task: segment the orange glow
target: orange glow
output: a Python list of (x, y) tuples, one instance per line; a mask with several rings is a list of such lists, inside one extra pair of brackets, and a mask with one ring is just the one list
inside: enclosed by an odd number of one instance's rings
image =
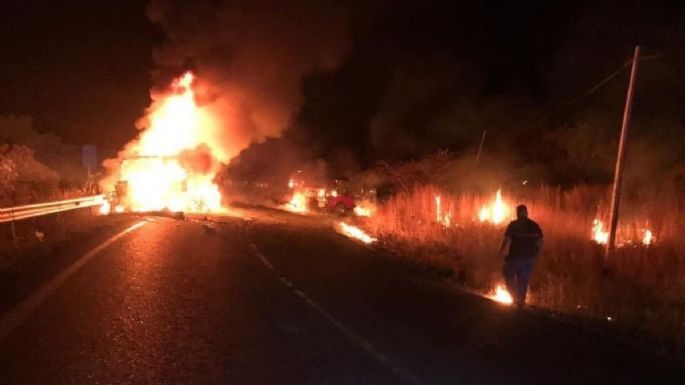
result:
[(592, 229), (592, 238), (596, 243), (604, 245), (608, 243), (609, 232), (605, 230), (603, 222), (599, 219), (594, 219)]
[(649, 246), (656, 240), (651, 230), (645, 228), (642, 240), (642, 244), (645, 246)]
[(436, 218), (436, 222), (446, 227), (449, 227), (451, 223), (451, 213), (447, 212), (443, 214), (441, 195), (437, 195), (435, 196)]
[(137, 141), (131, 143), (127, 149), (129, 155), (124, 157), (119, 168), (119, 180), (127, 182), (126, 201), (131, 211), (146, 211), (165, 210), (198, 212), (215, 211), (221, 208), (221, 197), (218, 189), (213, 180), (217, 170), (217, 163), (208, 146), (209, 137), (207, 129), (212, 123), (212, 117), (195, 103), (195, 98), (192, 86), (194, 79), (193, 73), (188, 72), (173, 82), (170, 92), (154, 101), (145, 119), (145, 127)]
[(356, 226), (350, 225), (344, 222), (339, 222), (339, 226), (342, 233), (347, 236), (351, 238), (357, 239), (363, 242), (363, 243), (370, 244), (377, 241), (377, 239), (370, 236), (362, 230)]
[(304, 193), (300, 192), (293, 192), (292, 198), (290, 200), (285, 206), (288, 211), (299, 213), (303, 213), (307, 211), (307, 199)]
[[(620, 228), (616, 236), (616, 247), (622, 247), (639, 244), (646, 247), (655, 244), (653, 243), (657, 240), (650, 229), (642, 229), (641, 234), (634, 234), (630, 236), (626, 236), (626, 231), (620, 231)], [(592, 231), (592, 240), (598, 244), (607, 246), (609, 238), (609, 231), (605, 228), (605, 224), (601, 220), (597, 218), (593, 220)]]
[(376, 205), (367, 200), (358, 201), (354, 209), (354, 213), (358, 216), (367, 217), (372, 217), (376, 210)]
[(493, 292), (486, 296), (492, 300), (500, 303), (509, 305), (513, 303), (513, 299), (506, 289), (501, 284), (497, 284)]
[(481, 209), (479, 213), (479, 220), (482, 222), (489, 222), (495, 224), (499, 224), (508, 219), (511, 218), (511, 210), (509, 206), (505, 203), (502, 197), (501, 188), (496, 192), (495, 199), (492, 203), (488, 205), (484, 205)]
[(102, 215), (106, 215), (110, 213), (111, 211), (111, 205), (109, 201), (104, 201), (104, 203), (100, 206), (99, 211), (100, 214)]

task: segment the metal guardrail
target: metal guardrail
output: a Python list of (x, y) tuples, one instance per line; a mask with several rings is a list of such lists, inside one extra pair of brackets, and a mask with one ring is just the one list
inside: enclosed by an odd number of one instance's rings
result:
[(0, 223), (11, 222), (29, 218), (68, 211), (83, 208), (99, 206), (106, 202), (104, 194), (92, 196), (70, 199), (60, 201), (32, 204), (6, 208), (0, 208)]

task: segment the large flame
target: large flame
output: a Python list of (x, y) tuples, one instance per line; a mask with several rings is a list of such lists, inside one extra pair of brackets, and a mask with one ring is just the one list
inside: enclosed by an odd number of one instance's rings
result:
[(133, 211), (147, 211), (168, 209), (174, 211), (212, 211), (221, 208), (221, 197), (218, 189), (213, 180), (217, 170), (216, 161), (208, 146), (208, 128), (213, 120), (210, 114), (196, 105), (194, 93), (192, 88), (194, 76), (189, 72), (173, 82), (170, 92), (153, 103), (146, 118), (146, 126), (138, 140), (130, 144), (119, 167), (119, 180), (126, 183), (126, 194), (125, 199), (129, 209)]
[(492, 203), (488, 205), (484, 205), (481, 209), (479, 213), (479, 220), (482, 222), (490, 222), (494, 224), (499, 224), (511, 217), (510, 210), (509, 206), (503, 201), (502, 197), (501, 188), (496, 193), (495, 199)]

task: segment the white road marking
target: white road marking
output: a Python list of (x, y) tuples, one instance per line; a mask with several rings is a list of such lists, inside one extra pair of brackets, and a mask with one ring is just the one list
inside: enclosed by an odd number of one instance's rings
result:
[(127, 234), (145, 225), (148, 221), (142, 220), (106, 240), (80, 258), (48, 282), (40, 287), (28, 297), (8, 312), (0, 317), (0, 341), (1, 341), (27, 320), (45, 300), (59, 288), (76, 272), (95, 256), (113, 243)]
[[(371, 343), (363, 337), (355, 332), (333, 316), (319, 304), (298, 288), (294, 283), (284, 276), (279, 274), (278, 279), (298, 297), (303, 300), (306, 304), (328, 321), (350, 341), (368, 354), (373, 359), (388, 369), (401, 381), (408, 384), (418, 385), (422, 384), (416, 378), (406, 370), (400, 367)], [(274, 266), (252, 241), (250, 245), (258, 259), (270, 270), (276, 271)]]
[(264, 265), (268, 268), (272, 270), (275, 270), (274, 266), (273, 266), (267, 258), (262, 254), (254, 243), (250, 244), (256, 255)]

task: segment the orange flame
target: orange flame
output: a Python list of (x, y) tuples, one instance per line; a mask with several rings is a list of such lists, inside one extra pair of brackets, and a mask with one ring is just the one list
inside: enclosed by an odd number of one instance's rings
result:
[(100, 207), (99, 210), (98, 210), (101, 215), (106, 215), (110, 213), (111, 211), (111, 204), (110, 202), (106, 200)]
[(494, 301), (508, 305), (513, 303), (513, 299), (507, 290), (500, 283), (495, 287), (494, 291), (487, 295), (486, 297)]
[(596, 243), (601, 244), (608, 244), (609, 232), (605, 230), (603, 222), (599, 219), (594, 219), (592, 229), (592, 238)]
[(443, 214), (442, 204), (442, 200), (440, 195), (435, 195), (436, 217), (436, 222), (443, 225), (443, 226), (448, 227), (451, 225), (451, 212), (447, 212)]
[[(204, 167), (203, 171), (196, 171), (180, 159), (184, 154), (198, 150), (202, 145), (206, 146), (207, 128), (211, 124), (212, 117), (196, 105), (192, 86), (194, 78), (193, 74), (189, 72), (173, 82), (171, 93), (154, 102), (146, 118), (146, 127), (140, 136), (138, 141), (131, 144), (129, 150), (133, 155), (124, 159), (119, 169), (121, 181), (127, 182), (126, 198), (132, 211), (147, 211), (168, 209), (174, 211), (212, 211), (221, 208), (221, 198), (218, 188), (213, 182), (216, 171), (216, 164)], [(206, 163), (215, 163), (211, 152)]]
[(494, 224), (499, 224), (511, 217), (510, 212), (511, 211), (508, 205), (503, 201), (502, 197), (501, 188), (496, 193), (495, 200), (489, 205), (484, 205), (481, 209), (479, 213), (479, 220), (482, 222), (490, 222)]
[(376, 210), (376, 208), (375, 204), (374, 204), (368, 200), (363, 200), (359, 202), (358, 201), (354, 209), (354, 213), (358, 216), (367, 217), (372, 217)]
[[(638, 243), (646, 247), (652, 245), (656, 240), (656, 239), (651, 230), (646, 228), (641, 230), (642, 234), (641, 238), (637, 239), (630, 239), (633, 237), (627, 237), (625, 232), (617, 231), (616, 242), (616, 247), (622, 247), (630, 245), (638, 244)], [(605, 228), (605, 224), (599, 219), (597, 218), (593, 220), (592, 229), (592, 240), (598, 244), (607, 246), (609, 238), (609, 231)], [(635, 234), (635, 238), (639, 237), (639, 235)]]
[(645, 228), (642, 240), (642, 244), (645, 246), (649, 246), (656, 240), (651, 230)]
[(363, 242), (363, 243), (370, 244), (377, 241), (377, 238), (372, 237), (356, 226), (350, 225), (344, 222), (339, 222), (339, 226), (342, 233), (347, 236), (351, 238), (357, 239)]
[(292, 198), (290, 200), (285, 206), (288, 211), (299, 213), (303, 213), (307, 211), (307, 199), (305, 195), (301, 192), (293, 192)]

